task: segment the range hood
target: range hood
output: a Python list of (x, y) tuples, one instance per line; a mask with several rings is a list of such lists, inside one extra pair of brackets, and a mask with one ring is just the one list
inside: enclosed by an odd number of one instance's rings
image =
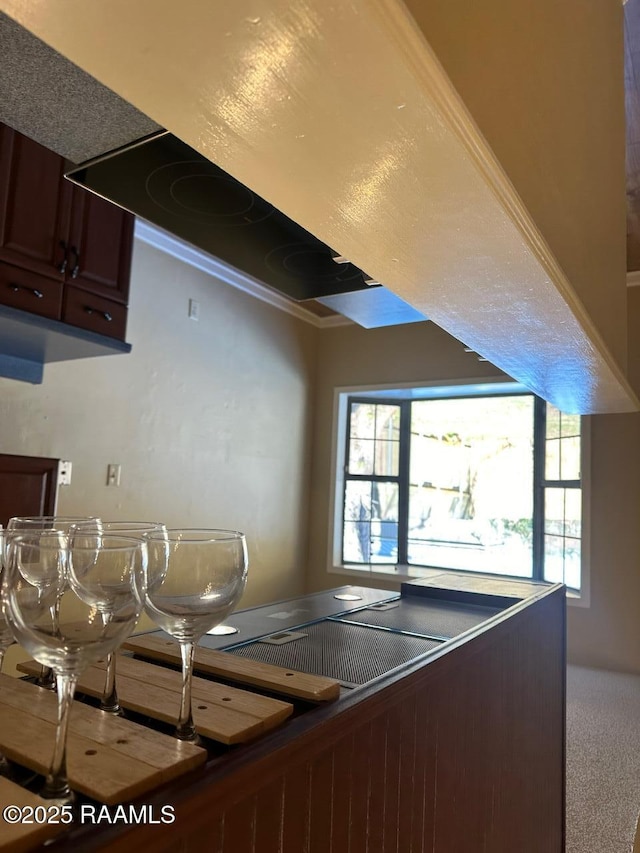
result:
[(65, 176), (74, 182), (248, 274), (262, 283), (295, 301), (324, 298), (379, 287), (367, 283), (367, 276), (352, 264), (341, 259), (327, 246), (238, 181), (167, 131), (160, 131), (73, 168)]

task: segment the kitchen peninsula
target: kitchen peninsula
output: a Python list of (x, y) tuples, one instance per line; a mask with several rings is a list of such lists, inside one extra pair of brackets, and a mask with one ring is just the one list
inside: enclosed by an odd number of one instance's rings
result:
[[(241, 671), (249, 660), (289, 667), (297, 660), (302, 670), (340, 682), (340, 696), (333, 701), (311, 702), (279, 696), (294, 702), (294, 713), (272, 731), (238, 746), (210, 748), (208, 762), (136, 801), (157, 813), (170, 804), (176, 819), (169, 824), (83, 826), (56, 838), (47, 850), (188, 851), (214, 850), (226, 853), (279, 853), (430, 850), (434, 853), (453, 853), (482, 850), (492, 853), (561, 853), (564, 849), (565, 587), (489, 578), (454, 578), (444, 574), (403, 585), (400, 597), (387, 591), (347, 587), (240, 612), (230, 619), (238, 634), (206, 637), (204, 657), (224, 647)], [(157, 657), (157, 649), (168, 638), (160, 631), (133, 638), (136, 656)]]

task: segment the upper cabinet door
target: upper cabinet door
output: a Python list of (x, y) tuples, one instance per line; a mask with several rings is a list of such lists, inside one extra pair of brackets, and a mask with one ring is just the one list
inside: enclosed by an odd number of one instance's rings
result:
[(0, 259), (51, 278), (63, 280), (68, 260), (66, 243), (70, 216), (71, 188), (63, 176), (64, 162), (62, 157), (4, 125), (0, 125)]
[(70, 238), (70, 263), (67, 273), (67, 282), (102, 296), (127, 304), (132, 247), (134, 216), (121, 208), (79, 187), (73, 188), (72, 216)]
[(7, 526), (8, 519), (14, 516), (55, 515), (58, 482), (59, 459), (30, 457), (16, 455), (0, 454), (0, 524)]

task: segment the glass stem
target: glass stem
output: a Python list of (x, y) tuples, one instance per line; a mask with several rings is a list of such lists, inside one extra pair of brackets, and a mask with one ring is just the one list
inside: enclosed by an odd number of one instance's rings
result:
[(69, 717), (77, 680), (77, 675), (57, 674), (58, 716), (54, 752), (48, 775), (41, 796), (48, 799), (71, 801), (73, 796), (68, 783), (66, 768), (66, 748)]
[[(0, 752), (0, 776), (9, 778), (13, 778), (11, 767), (5, 755)], [(8, 647), (13, 641), (8, 642), (10, 643), (0, 645), (0, 673), (1, 671), (6, 651)]]
[(120, 709), (115, 683), (115, 678), (116, 662), (114, 653), (109, 653), (106, 658), (106, 665), (105, 682), (102, 699), (101, 698), (100, 708), (105, 711), (112, 713), (118, 713)]
[[(37, 684), (48, 689), (55, 689), (56, 685), (55, 676), (52, 669), (43, 665), (41, 671), (39, 678), (37, 680)], [(58, 596), (54, 605), (51, 606), (50, 611), (54, 636), (57, 636), (58, 630), (59, 618), (60, 598)]]
[(179, 720), (176, 729), (176, 735), (179, 739), (186, 740), (197, 740), (197, 734), (195, 726), (192, 719), (191, 700), (192, 676), (195, 645), (193, 642), (180, 643), (182, 662), (182, 691)]
[[(116, 660), (114, 652), (107, 654), (106, 661), (106, 666), (105, 683), (102, 698), (100, 704), (101, 709), (110, 713), (120, 713), (120, 707), (115, 684), (116, 668)], [(112, 615), (108, 613), (103, 613), (102, 618), (105, 629), (109, 623)]]

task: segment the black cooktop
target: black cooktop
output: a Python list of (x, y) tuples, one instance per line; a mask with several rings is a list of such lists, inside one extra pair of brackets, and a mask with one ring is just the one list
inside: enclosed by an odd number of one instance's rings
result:
[(200, 248), (296, 301), (347, 293), (368, 288), (363, 272), (350, 263), (336, 263), (331, 249), (255, 193), (167, 131), (161, 131), (76, 167), (66, 174), (69, 179)]

